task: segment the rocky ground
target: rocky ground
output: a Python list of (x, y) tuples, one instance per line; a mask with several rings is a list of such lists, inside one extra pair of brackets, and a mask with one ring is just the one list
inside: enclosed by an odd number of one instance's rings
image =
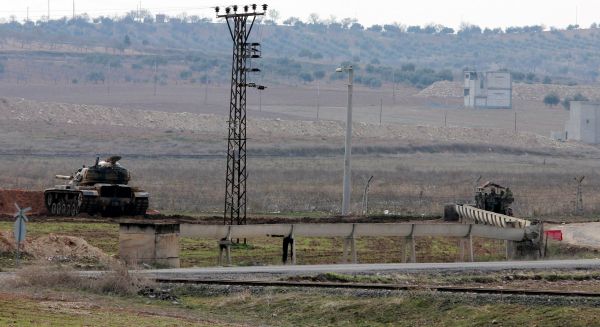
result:
[[(113, 128), (120, 130), (127, 127), (133, 134), (148, 130), (157, 130), (165, 132), (182, 132), (186, 131), (201, 133), (212, 139), (217, 137), (224, 138), (227, 128), (226, 117), (208, 114), (176, 113), (169, 113), (161, 111), (137, 110), (98, 106), (40, 102), (16, 98), (0, 98), (0, 120), (7, 122), (24, 123), (44, 123), (49, 130), (72, 126), (71, 131), (75, 131), (84, 126), (95, 128)], [(393, 140), (396, 145), (451, 144), (477, 144), (498, 145), (528, 149), (571, 149), (581, 151), (589, 151), (594, 148), (579, 144), (558, 142), (547, 137), (525, 132), (516, 133), (498, 129), (426, 126), (395, 124), (380, 124), (354, 123), (353, 132), (355, 137), (367, 139), (376, 144)], [(345, 123), (338, 121), (314, 121), (267, 119), (248, 119), (248, 135), (259, 141), (276, 143), (284, 139), (297, 139), (313, 140), (317, 143), (328, 143), (322, 140), (342, 138), (345, 134)]]

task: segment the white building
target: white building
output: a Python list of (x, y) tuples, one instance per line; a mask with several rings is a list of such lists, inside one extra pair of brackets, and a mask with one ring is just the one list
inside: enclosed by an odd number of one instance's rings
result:
[(589, 102), (585, 101), (570, 101), (570, 116), (565, 127), (565, 139), (570, 140), (575, 140), (590, 144), (596, 144), (600, 143), (600, 103)]
[(466, 71), (464, 74), (465, 78), (464, 89), (464, 101), (465, 107), (476, 108), (493, 108), (512, 109), (512, 78), (510, 72), (482, 72)]

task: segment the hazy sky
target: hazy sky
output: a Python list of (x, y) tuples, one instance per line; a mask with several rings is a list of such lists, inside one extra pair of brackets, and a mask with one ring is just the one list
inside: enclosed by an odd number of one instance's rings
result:
[[(539, 24), (561, 27), (577, 22), (586, 27), (595, 22), (600, 22), (600, 0), (505, 0), (501, 1), (481, 0), (436, 0), (390, 1), (374, 0), (368, 1), (346, 0), (325, 1), (309, 0), (288, 1), (284, 0), (271, 0), (267, 2), (271, 8), (278, 10), (282, 18), (296, 16), (305, 19), (312, 13), (317, 13), (322, 18), (329, 18), (333, 15), (338, 18), (351, 17), (356, 18), (365, 25), (399, 22), (403, 24), (422, 25), (430, 23), (437, 23), (457, 28), (462, 21), (486, 27), (501, 27)], [(222, 2), (211, 0), (142, 0), (140, 5), (154, 13), (174, 14), (184, 12), (211, 18), (214, 14), (210, 7), (217, 5), (221, 6), (235, 4), (235, 2)], [(139, 5), (140, 0), (75, 0), (76, 13), (86, 12), (92, 16), (121, 14), (126, 11), (133, 10)], [(0, 0), (0, 16), (6, 18), (12, 15), (24, 20), (28, 6), (31, 20), (46, 15), (48, 0)], [(50, 12), (52, 18), (72, 15), (73, 0), (50, 0)]]

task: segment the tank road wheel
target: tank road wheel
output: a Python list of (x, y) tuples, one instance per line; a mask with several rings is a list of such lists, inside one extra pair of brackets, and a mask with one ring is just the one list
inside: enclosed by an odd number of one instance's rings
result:
[(57, 203), (52, 203), (51, 205), (51, 209), (50, 211), (51, 215), (55, 216), (58, 215), (58, 207)]
[(70, 215), (74, 217), (78, 215), (78, 209), (79, 207), (77, 203), (75, 202), (71, 204), (71, 208)]
[(60, 208), (59, 212), (60, 210), (60, 215), (62, 216), (66, 216), (67, 214), (67, 206), (64, 202), (60, 202)]

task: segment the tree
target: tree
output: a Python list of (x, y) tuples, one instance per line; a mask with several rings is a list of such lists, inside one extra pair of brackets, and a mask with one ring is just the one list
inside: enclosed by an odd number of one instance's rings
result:
[(103, 73), (101, 72), (92, 72), (87, 75), (87, 80), (96, 84), (99, 82), (100, 82), (104, 83), (105, 79), (105, 77)]
[(179, 76), (181, 80), (187, 80), (191, 78), (192, 76), (192, 72), (188, 70), (185, 70), (180, 72)]
[(295, 17), (290, 17), (283, 21), (284, 26), (285, 25), (293, 26), (297, 24), (296, 23), (300, 21), (299, 18)]
[(341, 21), (342, 26), (345, 30), (346, 29), (350, 28), (351, 25), (357, 22), (357, 19), (353, 18), (343, 18)]
[(370, 31), (377, 32), (382, 32), (383, 28), (381, 25), (373, 25), (366, 30)]
[(308, 20), (310, 24), (316, 24), (320, 23), (320, 18), (318, 14), (316, 13), (311, 13)]
[(280, 15), (279, 11), (275, 10), (276, 9), (272, 9), (268, 11), (268, 15), (271, 20), (276, 24), (278, 21), (280, 17)]
[(325, 76), (325, 71), (321, 70), (320, 70), (313, 72), (314, 79), (319, 80), (323, 79)]
[(129, 35), (125, 35), (123, 43), (125, 47), (127, 47), (131, 46), (131, 41)]
[(560, 102), (560, 98), (558, 94), (554, 92), (551, 93), (546, 95), (543, 100), (543, 103), (547, 106), (553, 107), (559, 104)]
[(414, 72), (416, 68), (415, 65), (415, 64), (410, 63), (408, 64), (404, 64), (401, 66), (401, 70), (404, 72)]
[(300, 79), (304, 82), (307, 83), (312, 82), (314, 80), (312, 74), (306, 72), (302, 72), (304, 73), (299, 74)]

